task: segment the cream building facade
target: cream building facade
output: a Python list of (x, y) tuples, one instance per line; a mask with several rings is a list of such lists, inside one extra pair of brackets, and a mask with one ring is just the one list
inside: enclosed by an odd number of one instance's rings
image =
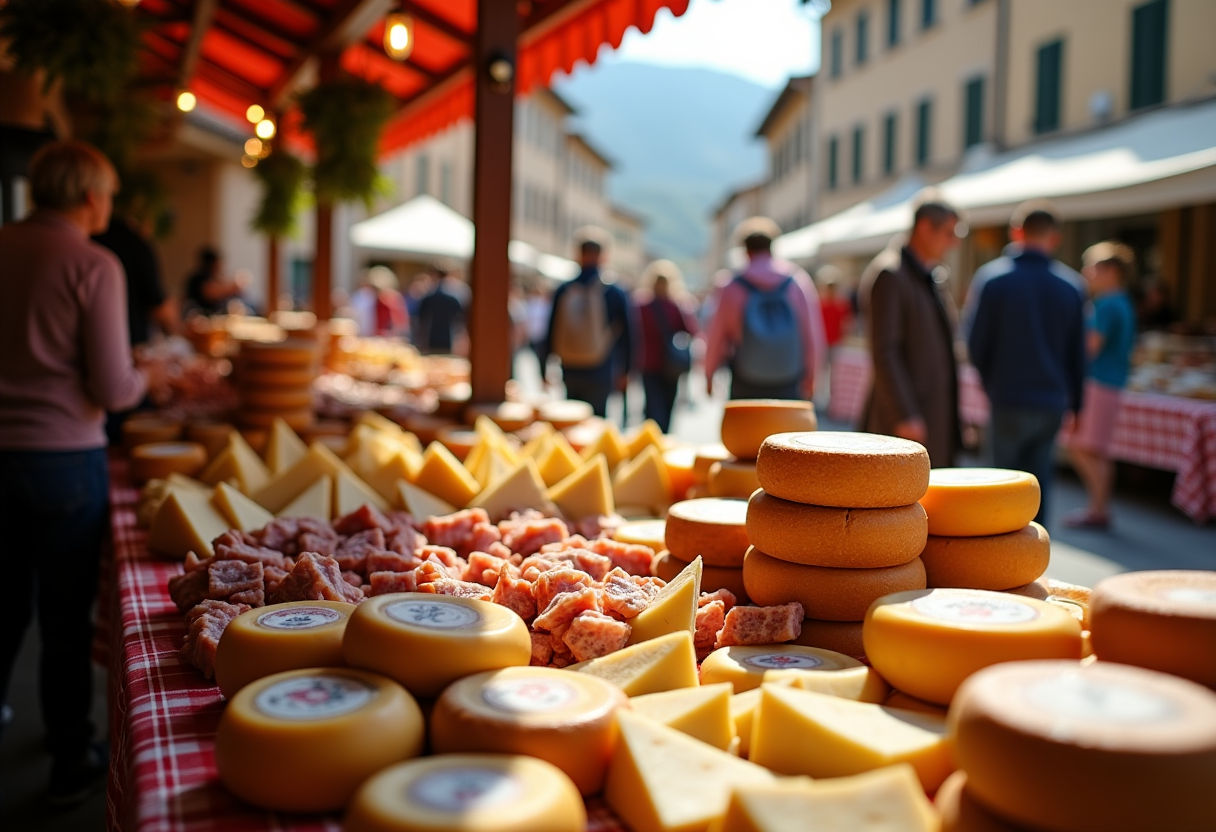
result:
[(762, 213), (765, 183), (758, 183), (737, 189), (727, 195), (711, 217), (709, 245), (705, 261), (705, 273), (711, 280), (715, 272), (724, 268), (736, 269), (741, 268), (743, 264), (741, 260), (732, 261), (730, 252), (737, 244), (733, 237), (734, 230), (743, 220)]

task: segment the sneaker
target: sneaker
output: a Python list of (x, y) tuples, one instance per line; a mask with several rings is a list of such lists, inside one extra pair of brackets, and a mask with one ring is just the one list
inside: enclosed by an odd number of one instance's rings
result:
[(107, 743), (94, 743), (82, 754), (73, 760), (54, 760), (48, 791), (48, 802), (53, 806), (61, 808), (74, 807), (105, 786), (108, 774), (109, 756)]
[(1083, 508), (1067, 513), (1062, 521), (1066, 527), (1073, 528), (1100, 530), (1110, 529), (1111, 519), (1109, 515), (1097, 513), (1087, 508)]

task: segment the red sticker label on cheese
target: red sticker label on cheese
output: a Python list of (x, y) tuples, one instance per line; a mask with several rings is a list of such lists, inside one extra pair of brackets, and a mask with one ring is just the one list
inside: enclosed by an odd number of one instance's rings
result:
[(433, 810), (455, 813), (463, 813), (488, 810), (504, 806), (518, 800), (524, 793), (523, 784), (514, 776), (497, 770), (478, 768), (453, 768), (428, 774), (419, 778), (410, 789), (411, 796), (419, 803)]
[(1166, 600), (1187, 604), (1210, 605), (1216, 606), (1216, 590), (1212, 590), (1194, 587), (1178, 587), (1165, 590), (1159, 594)]
[(919, 613), (927, 617), (952, 623), (998, 626), (1025, 623), (1036, 619), (1040, 613), (1030, 605), (1011, 599), (961, 594), (947, 594), (934, 592), (911, 601), (911, 606)]
[(742, 664), (763, 670), (782, 669), (812, 669), (820, 667), (825, 663), (818, 657), (801, 654), (779, 653), (773, 653), (746, 657), (742, 660)]
[(407, 599), (389, 604), (383, 609), (386, 615), (399, 622), (430, 629), (448, 630), (465, 628), (476, 625), (481, 619), (481, 614), (476, 610), (460, 604)]
[(296, 608), (280, 610), (264, 614), (257, 619), (257, 625), (271, 629), (282, 630), (302, 630), (315, 628), (327, 625), (341, 620), (343, 616), (337, 611), (321, 607), (296, 607)]
[(335, 676), (306, 676), (294, 678), (273, 684), (258, 694), (255, 700), (255, 707), (267, 716), (285, 720), (311, 720), (329, 718), (351, 713), (367, 705), (374, 693), (374, 689), (363, 681), (349, 677)]
[(1085, 674), (1073, 672), (1029, 684), (1024, 690), (1025, 699), (1036, 708), (1054, 716), (1090, 722), (1114, 723), (1119, 725), (1157, 723), (1175, 719), (1179, 711), (1171, 700), (1154, 692), (1121, 684), (1086, 678)]
[(501, 710), (516, 713), (545, 713), (555, 711), (568, 705), (576, 699), (577, 693), (570, 685), (555, 681), (526, 680), (522, 679), (489, 683), (483, 692), (483, 697), (488, 704)]

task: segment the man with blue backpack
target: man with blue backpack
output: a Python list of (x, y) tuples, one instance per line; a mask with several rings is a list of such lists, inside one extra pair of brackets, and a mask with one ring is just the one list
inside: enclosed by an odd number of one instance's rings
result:
[(769, 218), (755, 217), (741, 223), (734, 236), (742, 241), (749, 263), (742, 273), (736, 275), (722, 290), (707, 339), (705, 366), (708, 393), (713, 394), (713, 376), (721, 365), (728, 364), (732, 374), (730, 393), (731, 399), (812, 399), (816, 366), (825, 354), (826, 343), (817, 293), (807, 273), (791, 263), (772, 258), (771, 242), (781, 231)]

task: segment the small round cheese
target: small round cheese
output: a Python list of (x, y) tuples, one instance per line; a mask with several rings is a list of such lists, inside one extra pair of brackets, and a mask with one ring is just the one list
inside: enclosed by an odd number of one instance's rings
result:
[(241, 346), (241, 360), (246, 366), (273, 367), (313, 368), (320, 359), (320, 348), (318, 341), (298, 338), (274, 342), (250, 341), (243, 342)]
[(282, 389), (296, 389), (309, 388), (318, 375), (318, 371), (311, 367), (265, 366), (242, 365), (234, 374), (234, 378), (242, 389), (251, 389), (257, 387), (270, 387)]
[(844, 569), (793, 564), (770, 556), (754, 548), (748, 550), (743, 569), (743, 576), (748, 595), (756, 605), (778, 605), (796, 601), (802, 604), (806, 617), (834, 621), (862, 621), (872, 602), (883, 596), (907, 590), (925, 589), (925, 569), (919, 558), (892, 567), (865, 569)]
[(430, 743), (434, 753), (487, 752), (522, 754), (550, 762), (568, 775), (584, 796), (600, 791), (617, 739), (616, 710), (627, 706), (628, 698), (614, 684), (595, 676), (542, 667), (512, 667), (466, 677), (450, 685), (437, 700), (430, 722)]
[(927, 531), (925, 511), (916, 503), (896, 508), (860, 509), (819, 507), (783, 500), (758, 490), (750, 498), (747, 516), (747, 530), (750, 543), (770, 556), (793, 563), (840, 568), (874, 568), (894, 566), (908, 562), (920, 555), (925, 546)]
[(921, 558), (925, 565), (928, 587), (954, 587), (1002, 591), (1026, 585), (1039, 578), (1047, 569), (1050, 558), (1050, 540), (1045, 528), (1032, 522), (1018, 531), (998, 535), (978, 537), (948, 537), (928, 536)]
[(929, 479), (930, 464), (927, 450), (918, 443), (893, 437), (851, 432), (780, 433), (766, 438), (756, 462), (759, 482), (766, 492), (779, 498), (805, 504), (849, 508), (890, 508), (915, 503), (924, 495)]
[(733, 458), (716, 462), (709, 468), (708, 483), (709, 494), (714, 497), (725, 498), (747, 499), (760, 487), (754, 460), (739, 460)]
[(865, 655), (863, 640), (863, 624), (859, 621), (827, 621), (807, 618), (803, 621), (800, 635), (790, 643), (829, 650), (861, 660)]
[(977, 801), (966, 787), (967, 775), (962, 771), (956, 771), (945, 780), (934, 796), (934, 803), (941, 816), (941, 832), (1033, 832), (1025, 827), (1006, 820), (996, 815)]
[(398, 683), (377, 674), (345, 668), (299, 670), (275, 674), (248, 684), (231, 699), (220, 718), (215, 741), (215, 760), (220, 780), (236, 797), (259, 808), (291, 812), (323, 812), (341, 809), (363, 781), (382, 768), (418, 755), (422, 749), (424, 726), (421, 711), (413, 698)]
[(142, 483), (152, 479), (166, 479), (172, 472), (194, 477), (205, 467), (207, 460), (206, 448), (201, 444), (194, 442), (149, 442), (134, 447), (130, 453), (130, 474), (135, 483)]
[(1126, 573), (1105, 579), (1094, 588), (1090, 613), (1094, 651), (1100, 660), (1131, 664), (1180, 676), (1216, 689), (1216, 571), (1164, 570)]
[(659, 519), (643, 519), (624, 523), (612, 531), (612, 538), (618, 542), (634, 545), (645, 545), (657, 552), (665, 548), (665, 537), (666, 521)]
[(768, 436), (779, 433), (807, 431), (815, 431), (817, 423), (813, 405), (807, 401), (794, 401), (761, 399), (727, 401), (724, 408), (721, 428), (722, 444), (737, 458), (743, 460), (755, 460), (761, 445)]
[(496, 404), (472, 404), (465, 408), (464, 418), (470, 422), (474, 422), (478, 417), (484, 415), (503, 431), (508, 433), (521, 430), (534, 423), (536, 414), (535, 409), (531, 404), (523, 402), (504, 402)]
[(311, 389), (307, 387), (295, 388), (252, 387), (241, 391), (241, 400), (244, 406), (255, 409), (273, 411), (291, 411), (311, 408), (313, 404), (313, 397)]
[(295, 669), (345, 666), (342, 644), (346, 623), (355, 608), (352, 604), (322, 600), (290, 602), (252, 609), (238, 616), (225, 628), (216, 650), (215, 677), (222, 694), (230, 700), (244, 685), (272, 674)]
[(457, 459), (464, 460), (481, 438), (477, 431), (456, 426), (440, 428), (437, 433), (437, 440), (453, 454)]
[[(702, 592), (711, 593), (719, 589), (726, 589), (736, 596), (737, 602), (745, 604), (749, 602), (744, 583), (742, 568), (706, 566), (702, 566), (700, 587)], [(660, 551), (652, 563), (651, 573), (669, 583), (689, 564), (674, 557), (667, 551)]]
[(560, 770), (545, 761), (525, 756), (497, 754), (450, 754), (420, 759), (387, 768), (369, 779), (357, 792), (343, 820), (343, 832), (583, 832), (587, 827), (586, 809), (577, 788)]
[(960, 684), (970, 675), (990, 665), (1011, 661), (1054, 658), (1079, 660), (1081, 656), (1081, 626), (1069, 612), (1041, 600), (988, 591), (957, 589), (932, 589), (897, 593), (875, 600), (865, 618), (863, 637), (867, 660), (894, 687), (920, 699), (948, 706)]
[(675, 503), (669, 509), (666, 520), (665, 537), (666, 547), (674, 558), (690, 563), (699, 555), (705, 565), (738, 568), (742, 566), (748, 543), (746, 524), (747, 503), (743, 500), (712, 498), (702, 498)]
[(828, 650), (791, 644), (775, 644), (756, 646), (733, 646), (720, 648), (712, 652), (701, 664), (700, 677), (702, 685), (730, 682), (736, 694), (757, 688), (763, 683), (766, 671), (778, 670), (833, 671), (864, 666), (859, 661), (846, 655)]
[(592, 417), (594, 413), (592, 406), (585, 402), (570, 400), (545, 402), (537, 407), (537, 417), (539, 421), (548, 422), (559, 430), (570, 428)]
[(485, 601), (425, 593), (395, 593), (370, 598), (357, 607), (347, 624), (343, 646), (345, 660), (350, 665), (382, 673), (398, 681), (418, 697), (436, 697), (450, 682), (479, 672), (529, 664), (532, 654), (531, 636), (523, 619), (505, 607)]
[(272, 427), (276, 419), (281, 419), (290, 427), (298, 432), (306, 430), (315, 420), (315, 415), (310, 406), (301, 409), (285, 410), (264, 410), (245, 408), (239, 411), (237, 417), (239, 422), (244, 425), (263, 429)]
[(231, 424), (224, 422), (214, 422), (202, 420), (188, 423), (185, 429), (185, 437), (188, 441), (200, 443), (205, 447), (209, 460), (223, 450), (228, 444), (230, 435), (237, 429)]
[(688, 490), (695, 485), (694, 470), (696, 454), (696, 449), (690, 446), (675, 446), (662, 451), (662, 457), (671, 481), (671, 495), (670, 502), (677, 502), (688, 498)]
[(930, 472), (928, 489), (920, 500), (927, 513), (929, 534), (934, 536), (965, 537), (987, 536), (1011, 533), (1024, 528), (1037, 514), (1040, 503), (1040, 487), (1036, 477), (1023, 471), (987, 468), (936, 468)]
[(152, 416), (138, 415), (127, 419), (122, 423), (123, 446), (128, 452), (137, 446), (152, 442), (170, 442), (182, 437), (182, 423)]
[(714, 463), (729, 459), (732, 455), (723, 444), (708, 444), (696, 447), (693, 468), (693, 477), (694, 485), (704, 486), (708, 485), (710, 469)]
[(1039, 661), (1002, 664), (978, 672), (964, 683), (950, 708), (949, 726), (957, 763), (967, 774), (967, 788), (979, 802), (1015, 822), (1050, 832), (1139, 832), (1143, 830), (1211, 831), (1216, 815), (1216, 693), (1184, 679), (1129, 666), (1100, 661), (1082, 668), (1077, 662)]

